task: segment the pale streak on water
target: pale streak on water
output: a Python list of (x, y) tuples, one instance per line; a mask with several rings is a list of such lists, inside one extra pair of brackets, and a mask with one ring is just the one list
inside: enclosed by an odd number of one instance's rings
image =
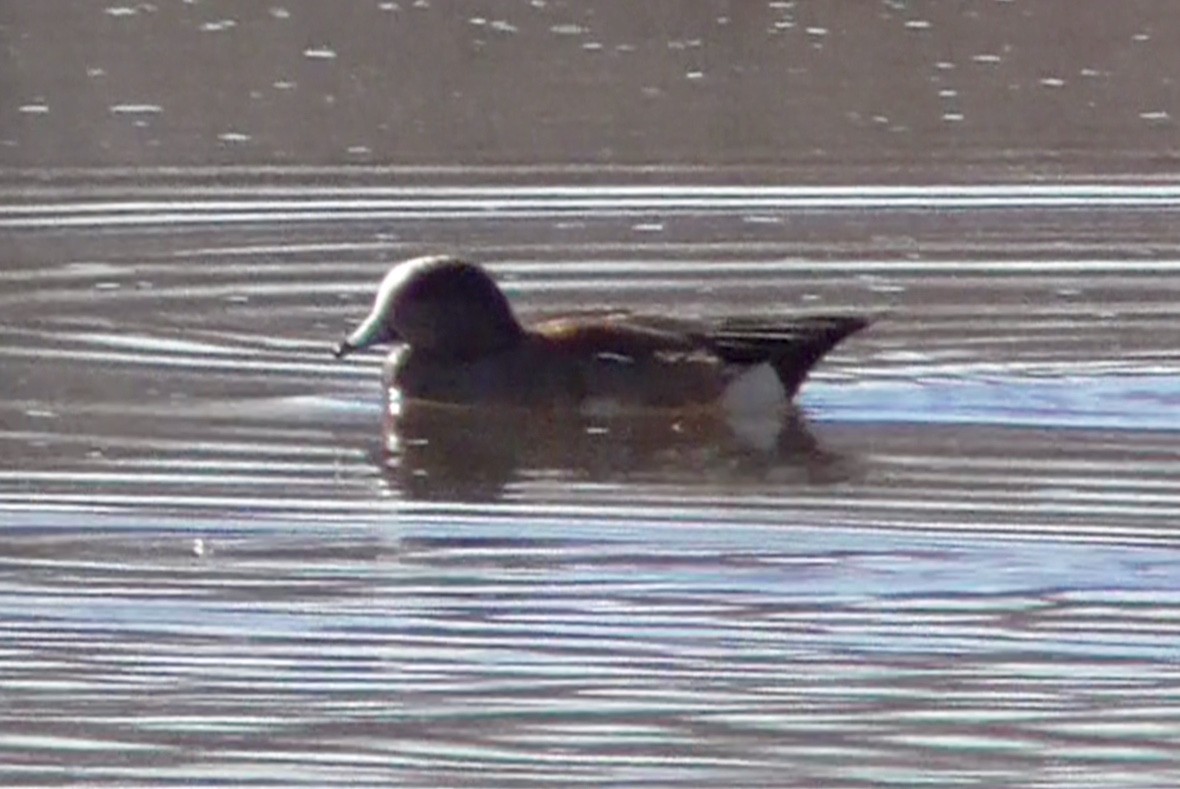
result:
[[(1179, 189), (1170, 184), (870, 188), (402, 186), (303, 177), (126, 177), (6, 182), (0, 212), (0, 697), (0, 779), (3, 783), (168, 784), (565, 784), (937, 786), (1168, 786), (1180, 779), (1180, 452)], [(496, 419), (421, 424), (421, 434), (384, 436), (376, 354), (338, 364), (328, 348), (365, 311), (372, 287), (391, 260), (433, 250), (462, 251), (488, 263), (525, 314), (612, 306), (706, 315), (776, 308), (872, 312), (878, 324), (840, 349), (805, 388), (803, 450), (772, 457), (738, 449), (707, 426), (535, 426)]]

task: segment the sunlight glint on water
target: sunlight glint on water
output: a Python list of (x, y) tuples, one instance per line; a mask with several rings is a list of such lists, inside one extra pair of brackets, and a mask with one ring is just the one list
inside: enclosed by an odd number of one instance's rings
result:
[[(472, 189), (454, 194), (287, 187), (281, 197), (248, 182), (197, 197), (182, 185), (120, 198), (66, 190), (0, 211), (16, 261), (1, 274), (0, 516), (6, 523), (0, 588), (3, 777), (51, 783), (84, 769), (93, 782), (412, 782), (428, 772), (433, 783), (586, 781), (783, 784), (804, 786), (851, 780), (870, 786), (973, 783), (1070, 785), (1078, 770), (1115, 786), (1164, 780), (1175, 758), (1178, 572), (1175, 567), (1177, 386), (1175, 240), (1142, 232), (1144, 217), (1169, 225), (1178, 207), (1170, 188), (821, 190), (701, 189)], [(456, 418), (385, 436), (378, 354), (334, 363), (329, 348), (362, 312), (389, 261), (435, 248), (466, 249), (489, 265), (525, 316), (608, 306), (707, 315), (780, 309), (873, 313), (877, 325), (837, 351), (803, 390), (799, 454), (771, 457), (737, 449), (701, 427), (595, 424), (566, 433)]]

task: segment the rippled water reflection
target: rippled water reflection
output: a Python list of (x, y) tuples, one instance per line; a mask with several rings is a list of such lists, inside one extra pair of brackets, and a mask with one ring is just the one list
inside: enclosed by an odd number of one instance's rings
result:
[[(317, 187), (292, 174), (281, 186), (243, 176), (240, 183), (10, 184), (0, 211), (0, 512), (1, 774), (7, 782), (170, 783), (562, 783), (574, 780), (697, 785), (1169, 785), (1177, 763), (1180, 574), (1176, 568), (1178, 381), (1176, 191), (1169, 187), (820, 189), (424, 188)], [(707, 315), (781, 308), (870, 312), (880, 319), (821, 366), (774, 447), (751, 448), (703, 417), (539, 424), (529, 419), (418, 412), (391, 426), (378, 388), (378, 355), (336, 363), (329, 347), (366, 308), (372, 286), (391, 260), (434, 249), (465, 251), (488, 263), (525, 314), (607, 306)]]

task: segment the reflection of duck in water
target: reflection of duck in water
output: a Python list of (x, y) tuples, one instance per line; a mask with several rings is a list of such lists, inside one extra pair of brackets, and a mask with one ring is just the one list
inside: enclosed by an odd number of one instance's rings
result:
[(385, 363), (385, 382), (392, 401), (386, 442), (397, 458), (390, 470), (409, 495), (494, 498), (517, 472), (556, 469), (592, 480), (617, 479), (635, 474), (715, 471), (726, 477), (792, 467), (808, 480), (836, 477), (832, 456), (821, 449), (789, 403), (811, 368), (838, 342), (869, 324), (861, 317), (730, 318), (707, 322), (609, 312), (548, 320), (523, 328), (504, 295), (483, 268), (448, 257), (423, 257), (397, 264), (382, 281), (371, 314), (336, 348), (337, 357), (375, 344), (399, 343)]
[(443, 403), (565, 409), (594, 414), (719, 404), (730, 412), (779, 410), (790, 401), (812, 367), (838, 342), (869, 324), (865, 318), (821, 316), (765, 319), (735, 318), (707, 322), (612, 313), (548, 320), (526, 328), (518, 322), (504, 294), (481, 267), (449, 257), (421, 257), (396, 265), (381, 282), (371, 314), (336, 348), (337, 357), (379, 343), (397, 343), (402, 346), (386, 360), (385, 381), (404, 398)]
[(719, 409), (689, 409), (597, 416), (506, 408), (461, 408), (405, 400), (391, 408), (384, 430), (385, 456), (379, 460), (392, 487), (411, 499), (462, 500), (495, 500), (512, 484), (530, 480), (545, 483), (647, 483), (691, 486), (771, 482), (777, 485), (820, 484), (841, 481), (856, 473), (856, 463), (823, 447), (798, 413), (788, 407), (774, 421), (764, 420), (758, 444), (753, 445), (735, 429), (731, 418)]

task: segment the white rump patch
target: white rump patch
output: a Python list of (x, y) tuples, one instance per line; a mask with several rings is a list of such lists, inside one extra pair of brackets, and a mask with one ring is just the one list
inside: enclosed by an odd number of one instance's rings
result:
[(777, 374), (769, 363), (765, 363), (751, 367), (729, 383), (722, 396), (722, 406), (727, 413), (737, 415), (767, 413), (778, 413), (787, 405), (788, 399), (784, 388)]
[(777, 374), (769, 363), (765, 363), (750, 368), (731, 382), (722, 396), (721, 404), (726, 413), (728, 422), (735, 435), (747, 446), (767, 451), (774, 447), (783, 423), (785, 410), (788, 403), (786, 392)]

